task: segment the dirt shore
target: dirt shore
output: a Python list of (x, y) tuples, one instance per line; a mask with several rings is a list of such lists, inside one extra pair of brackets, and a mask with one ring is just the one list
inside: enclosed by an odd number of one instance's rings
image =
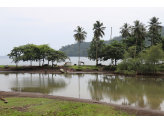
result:
[[(131, 115), (142, 116), (164, 116), (164, 111), (161, 111), (149, 109), (142, 108), (129, 106), (119, 105), (103, 102), (91, 100), (85, 99), (83, 99), (68, 97), (59, 96), (47, 95), (39, 93), (23, 92), (10, 92), (0, 91), (0, 96), (3, 96), (3, 98), (12, 97), (23, 97), (40, 98), (56, 99), (60, 100), (71, 101), (78, 102), (95, 104), (108, 105), (114, 107), (116, 110), (121, 111), (127, 112), (127, 113)], [(10, 103), (9, 101), (8, 103)]]
[[(11, 67), (4, 69), (6, 68), (0, 68), (0, 73), (40, 73), (45, 74), (43, 73), (48, 74), (61, 74), (60, 69), (63, 67), (52, 67), (54, 68), (48, 67), (43, 67), (35, 66), (29, 67), (31, 66), (26, 66), (24, 69), (20, 68)], [(86, 73), (90, 74), (90, 73), (94, 74), (95, 73), (107, 75), (115, 75), (130, 76), (143, 77), (147, 77), (164, 78), (164, 73), (163, 71), (157, 74), (147, 74), (141, 75), (143, 74), (135, 75), (126, 75), (114, 72), (116, 71), (114, 70), (106, 70), (100, 69), (102, 70), (96, 70), (87, 69), (79, 71), (73, 70), (74, 71), (69, 73), (71, 74), (82, 73)], [(64, 69), (68, 69), (68, 67), (64, 67)]]

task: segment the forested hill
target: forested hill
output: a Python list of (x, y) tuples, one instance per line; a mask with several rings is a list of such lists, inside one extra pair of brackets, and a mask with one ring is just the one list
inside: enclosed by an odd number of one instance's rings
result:
[[(73, 44), (64, 46), (61, 46), (63, 47), (58, 50), (65, 52), (68, 56), (79, 56), (79, 43), (77, 43)], [(84, 42), (80, 44), (80, 56), (87, 56), (87, 49), (89, 49), (90, 43), (91, 42)], [(119, 41), (123, 38), (120, 36), (118, 37), (114, 37), (113, 40), (115, 40)], [(103, 42), (106, 44), (110, 44), (110, 40), (106, 41)]]
[[(63, 47), (58, 50), (65, 52), (68, 56), (79, 56), (79, 44), (77, 43), (73, 44), (64, 46), (61, 46)], [(87, 56), (87, 49), (89, 49), (90, 42), (84, 42), (80, 44), (80, 55), (83, 56)], [(118, 41), (122, 40), (122, 36), (118, 36), (116, 37), (115, 37), (111, 40), (117, 40)], [(151, 42), (147, 41), (147, 38), (145, 44), (147, 46), (151, 44)], [(163, 38), (164, 36), (164, 27), (162, 27), (162, 31), (161, 32)], [(110, 44), (111, 41), (109, 39), (108, 41), (104, 41), (105, 44)]]

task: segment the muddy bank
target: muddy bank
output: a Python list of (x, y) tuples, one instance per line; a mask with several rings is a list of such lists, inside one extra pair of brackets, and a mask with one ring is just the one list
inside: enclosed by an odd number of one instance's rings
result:
[[(4, 69), (6, 68), (0, 68), (0, 73), (35, 73), (50, 74), (61, 74), (60, 69), (62, 68), (60, 67), (52, 67), (54, 68), (49, 67), (45, 67), (41, 66), (42, 67), (36, 66), (31, 66), (33, 67), (27, 66), (24, 69), (20, 68), (11, 67)], [(114, 75), (129, 76), (144, 77), (151, 77), (160, 78), (164, 78), (164, 71), (160, 71), (160, 73), (156, 74), (145, 74), (141, 75), (143, 74), (135, 75), (125, 75), (120, 73), (116, 73), (115, 70), (103, 70), (105, 69), (98, 70), (87, 69), (79, 71), (73, 70), (74, 71), (69, 73), (72, 74), (81, 73), (85, 74), (83, 73), (89, 74), (93, 74), (95, 73), (107, 75)], [(68, 69), (68, 67), (64, 67), (64, 69)]]
[[(149, 109), (142, 108), (129, 106), (122, 105), (118, 105), (104, 102), (97, 101), (85, 99), (74, 98), (70, 97), (56, 96), (51, 95), (47, 95), (39, 93), (23, 92), (10, 92), (0, 91), (0, 96), (3, 96), (3, 98), (12, 97), (23, 97), (40, 98), (56, 99), (60, 100), (71, 101), (78, 102), (95, 104), (108, 105), (113, 107), (117, 110), (120, 111), (124, 111), (128, 113), (129, 114), (133, 114), (139, 116), (164, 116), (164, 111), (161, 111)], [(10, 103), (9, 101), (8, 103)]]

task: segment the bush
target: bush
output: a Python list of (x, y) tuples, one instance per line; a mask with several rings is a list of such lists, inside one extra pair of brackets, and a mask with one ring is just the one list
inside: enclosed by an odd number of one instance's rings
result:
[(116, 70), (117, 66), (112, 66), (112, 68), (110, 64), (109, 66), (104, 66), (103, 69), (106, 70)]

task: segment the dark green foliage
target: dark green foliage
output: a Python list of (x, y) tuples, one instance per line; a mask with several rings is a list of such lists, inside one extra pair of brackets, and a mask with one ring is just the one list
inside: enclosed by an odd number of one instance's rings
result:
[[(90, 45), (90, 47), (87, 52), (88, 52), (88, 57), (91, 61), (91, 59), (95, 61), (96, 59), (96, 40), (94, 37)], [(104, 59), (102, 59), (104, 55), (103, 53), (103, 49), (105, 46), (104, 42), (105, 41), (102, 40), (98, 41), (97, 45), (98, 43), (97, 48), (98, 46), (97, 56), (98, 60), (102, 61)]]
[(156, 46), (154, 45), (145, 51), (141, 57), (140, 53), (135, 59), (131, 58), (129, 53), (127, 51), (124, 55), (124, 58), (122, 62), (117, 66), (117, 68), (116, 72), (123, 72), (125, 74), (135, 74), (139, 72), (140, 73), (154, 73), (159, 70), (159, 66), (157, 64), (159, 63), (160, 59), (161, 61), (164, 60), (164, 53), (162, 49), (161, 50), (162, 44), (157, 44)]
[(111, 66), (111, 65), (107, 66), (104, 66), (103, 69), (106, 70), (116, 70), (117, 66), (115, 65)]
[[(136, 51), (137, 56), (141, 51), (141, 42), (142, 44), (142, 50), (144, 50), (146, 48), (145, 43), (146, 42), (141, 40), (143, 39), (137, 39), (138, 41), (137, 40)], [(136, 37), (128, 37), (126, 41), (126, 49), (127, 51), (129, 47), (134, 46), (135, 46), (136, 41)], [(125, 40), (123, 38), (122, 42), (124, 43)]]
[(63, 61), (68, 58), (62, 51), (57, 51), (51, 48), (46, 44), (41, 45), (27, 44), (25, 45), (23, 45), (18, 47), (14, 47), (11, 51), (11, 53), (6, 56), (9, 56), (9, 58), (13, 59), (13, 62), (16, 63), (17, 66), (18, 62), (22, 60), (23, 61), (31, 61), (31, 65), (32, 65), (32, 61), (39, 61), (39, 65), (40, 67), (40, 62), (42, 59), (44, 64), (44, 59), (48, 59), (48, 60), (53, 62), (55, 61), (59, 62)]
[(123, 44), (117, 41), (114, 41), (110, 44), (112, 45), (105, 45), (105, 47), (104, 47), (102, 52), (103, 58), (104, 61), (110, 59), (116, 59), (114, 60), (122, 59), (125, 51), (124, 52), (124, 48)]

